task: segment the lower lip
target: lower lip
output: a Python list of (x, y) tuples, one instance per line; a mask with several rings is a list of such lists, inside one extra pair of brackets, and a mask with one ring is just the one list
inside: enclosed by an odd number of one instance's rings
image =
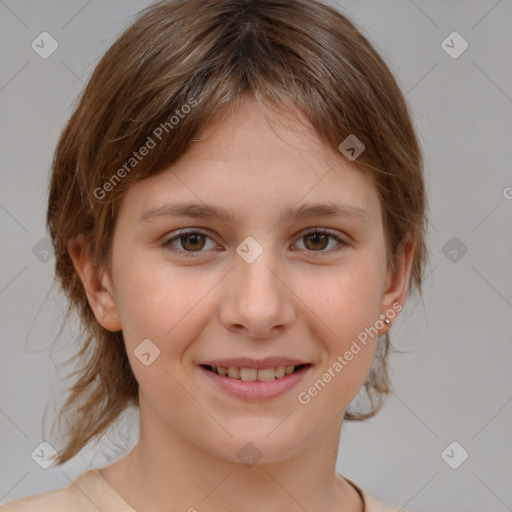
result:
[(292, 373), (280, 378), (265, 382), (255, 381), (245, 381), (220, 375), (203, 367), (199, 366), (204, 375), (210, 379), (223, 390), (231, 395), (245, 400), (260, 401), (275, 398), (284, 394), (298, 384), (305, 376), (312, 366), (306, 366)]

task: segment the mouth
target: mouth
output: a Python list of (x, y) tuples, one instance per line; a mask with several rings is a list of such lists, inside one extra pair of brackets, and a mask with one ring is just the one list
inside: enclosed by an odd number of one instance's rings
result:
[(236, 380), (241, 380), (247, 382), (269, 382), (275, 380), (281, 379), (286, 376), (301, 370), (301, 369), (312, 366), (309, 362), (304, 364), (294, 365), (280, 365), (275, 367), (261, 368), (226, 366), (214, 366), (206, 364), (199, 365), (206, 370), (221, 376)]
[(246, 401), (259, 402), (276, 398), (285, 394), (300, 383), (313, 368), (313, 363), (304, 363), (270, 366), (268, 362), (240, 362), (241, 366), (223, 366), (211, 364), (199, 364), (198, 368), (207, 381), (210, 390), (214, 384), (213, 390), (219, 390), (228, 395)]

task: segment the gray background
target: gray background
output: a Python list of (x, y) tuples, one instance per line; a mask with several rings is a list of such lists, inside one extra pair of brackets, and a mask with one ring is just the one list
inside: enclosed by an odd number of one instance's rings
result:
[[(432, 223), (429, 233), (430, 265), (425, 283), (425, 305), (414, 295), (390, 332), (394, 346), (406, 352), (391, 358), (394, 392), (379, 415), (366, 423), (346, 424), (342, 433), (337, 471), (356, 482), (380, 499), (413, 511), (512, 511), (512, 336), (512, 198), (511, 144), (512, 126), (512, 3), (506, 0), (454, 1), (393, 0), (385, 1), (340, 1), (341, 10), (355, 20), (388, 62), (410, 103), (424, 150)], [(48, 407), (64, 385), (58, 366), (63, 354), (75, 352), (70, 340), (49, 350), (62, 319), (63, 300), (50, 292), (54, 260), (44, 261), (46, 193), (48, 173), (55, 144), (77, 96), (103, 52), (146, 1), (51, 0), (47, 2), (0, 0), (0, 152), (1, 160), (0, 219), (3, 243), (0, 275), (1, 347), (1, 434), (0, 503), (61, 487), (90, 467), (101, 467), (123, 454), (110, 450), (111, 443), (90, 448), (61, 468), (41, 469), (31, 458), (32, 451), (47, 437), (42, 420), (44, 410), (51, 420)], [(31, 42), (45, 30), (57, 40), (60, 47), (47, 59), (42, 59), (31, 47)], [(452, 441), (457, 441), (470, 455), (458, 469), (452, 469), (440, 455)], [(453, 31), (459, 32), (470, 47), (456, 59), (449, 57), (440, 44)], [(130, 410), (120, 424), (129, 450), (138, 436), (137, 414)], [(72, 340), (73, 327), (62, 336)], [(460, 455), (455, 449), (452, 461)]]

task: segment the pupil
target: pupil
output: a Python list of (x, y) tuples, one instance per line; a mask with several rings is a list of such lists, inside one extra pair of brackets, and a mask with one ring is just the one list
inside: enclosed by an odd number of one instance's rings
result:
[(317, 233), (307, 236), (308, 240), (312, 240), (313, 238), (313, 245), (318, 244), (319, 241), (324, 242), (320, 248), (325, 248), (326, 246), (325, 242), (327, 241), (328, 243), (328, 236), (323, 234), (319, 234)]
[[(204, 236), (199, 233), (193, 233), (184, 236), (185, 240), (185, 244), (183, 244), (184, 249), (189, 249), (193, 250), (194, 248), (197, 249), (201, 249), (204, 244), (197, 248), (197, 244), (198, 238)], [(187, 243), (192, 239), (192, 243), (191, 244)], [(185, 246), (189, 245), (189, 247)]]

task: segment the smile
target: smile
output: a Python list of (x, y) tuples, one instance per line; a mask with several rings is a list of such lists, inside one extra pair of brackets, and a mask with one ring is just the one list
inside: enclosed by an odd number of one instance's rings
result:
[(202, 374), (218, 389), (232, 396), (249, 401), (261, 401), (276, 398), (288, 392), (302, 381), (313, 366), (312, 364), (289, 365), (264, 368), (232, 367), (225, 367), (202, 364), (198, 366)]
[(266, 382), (281, 378), (292, 373), (297, 370), (305, 366), (309, 366), (306, 364), (299, 365), (283, 365), (275, 367), (265, 368), (260, 369), (243, 367), (241, 368), (231, 366), (227, 367), (203, 365), (203, 367), (219, 375), (228, 377), (234, 379), (250, 382), (257, 381), (262, 382)]

